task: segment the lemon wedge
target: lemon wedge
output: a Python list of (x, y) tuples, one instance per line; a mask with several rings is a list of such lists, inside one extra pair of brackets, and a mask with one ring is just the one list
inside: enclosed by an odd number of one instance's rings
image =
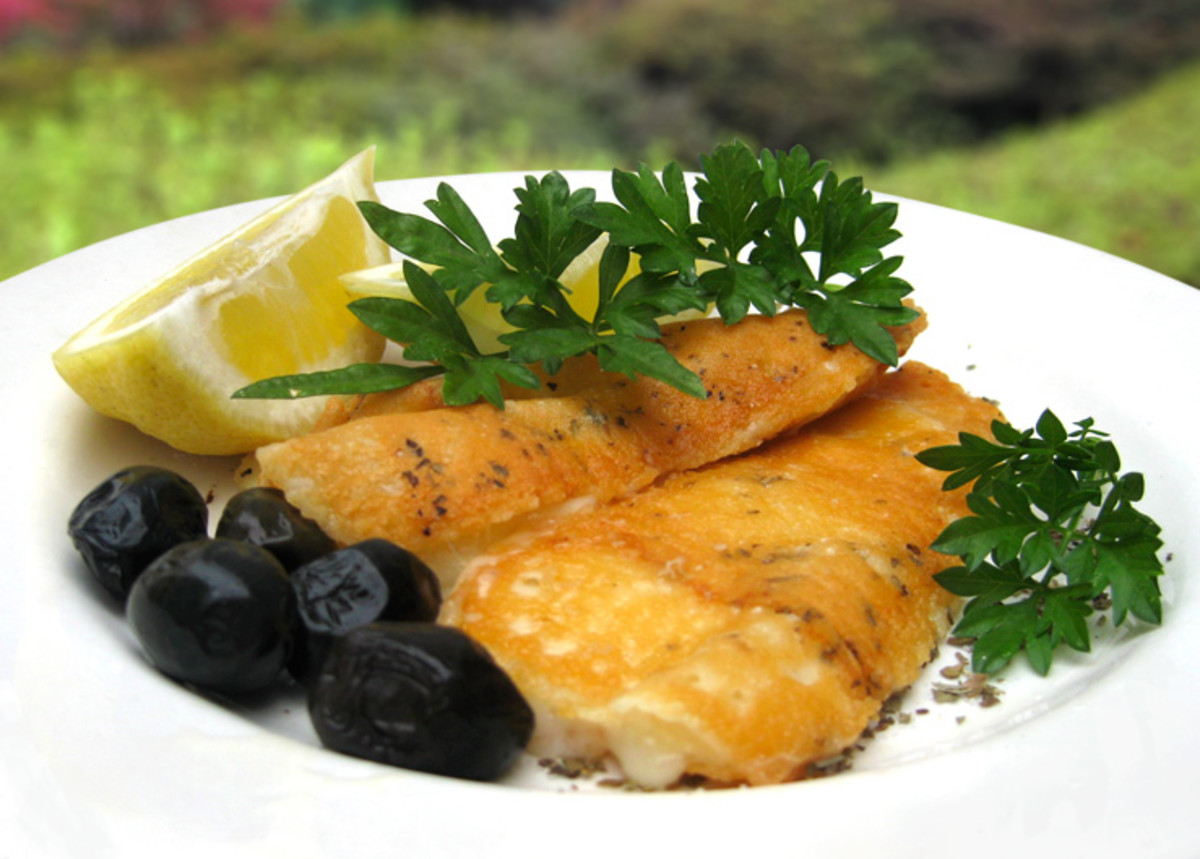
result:
[(279, 203), (116, 306), (74, 335), (53, 354), (54, 365), (67, 384), (100, 413), (126, 421), (184, 452), (203, 454), (236, 454), (304, 432), (314, 424), (324, 406), (324, 397), (294, 401), (230, 399), (234, 390), (266, 377), (328, 369), (380, 358), (385, 340), (361, 324), (346, 308), (349, 298), (339, 276), (381, 264), (390, 258), (390, 249), (370, 230), (355, 204), (361, 200), (378, 200), (373, 181), (374, 150), (368, 148), (322, 180)]
[[(599, 302), (599, 263), (608, 241), (607, 235), (602, 235), (568, 265), (558, 280), (568, 289), (568, 301), (572, 308), (584, 318), (590, 320), (594, 318)], [(501, 335), (514, 330), (501, 316), (499, 305), (486, 300), (486, 287), (476, 288), (458, 308), (459, 315), (481, 353), (486, 354), (503, 351), (507, 348), (498, 340)], [(341, 279), (348, 293), (354, 298), (375, 297), (389, 297), (414, 300), (404, 277), (402, 262), (395, 262), (343, 275)], [(628, 269), (621, 283), (625, 283), (641, 271), (636, 254), (632, 255)], [(664, 322), (707, 315), (701, 312), (685, 312), (660, 321)], [(421, 264), (428, 271), (433, 267)]]

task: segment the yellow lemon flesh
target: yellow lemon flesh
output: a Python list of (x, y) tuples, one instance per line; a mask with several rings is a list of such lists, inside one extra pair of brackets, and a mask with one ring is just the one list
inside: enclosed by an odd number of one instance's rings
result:
[[(607, 242), (607, 236), (601, 236), (565, 269), (559, 280), (569, 290), (568, 301), (572, 308), (584, 318), (590, 320), (594, 318), (599, 302), (599, 262)], [(486, 300), (486, 287), (479, 287), (458, 307), (459, 314), (481, 353), (488, 354), (507, 349), (498, 339), (502, 334), (515, 330), (501, 316), (499, 305)], [(402, 271), (403, 263), (390, 263), (378, 267), (345, 275), (342, 279), (348, 292), (356, 298), (378, 296), (413, 300)], [(622, 284), (642, 271), (634, 254)], [(685, 313), (670, 319), (703, 316), (700, 312)]]
[(324, 397), (293, 401), (230, 399), (234, 390), (266, 377), (328, 369), (380, 358), (384, 338), (366, 328), (345, 308), (350, 296), (338, 278), (345, 273), (383, 264), (391, 252), (373, 233), (357, 209), (357, 200), (378, 200), (373, 181), (373, 149), (352, 158), (331, 175), (278, 204), (102, 315), (67, 341), (52, 357), (57, 370), (74, 391), (99, 412), (125, 421), (183, 451), (201, 454), (237, 454), (309, 430), (324, 407)]

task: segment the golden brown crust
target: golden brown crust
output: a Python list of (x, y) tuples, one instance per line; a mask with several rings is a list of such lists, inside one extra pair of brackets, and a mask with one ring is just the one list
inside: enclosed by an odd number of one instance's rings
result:
[[(313, 431), (319, 431), (358, 419), (382, 415), (426, 411), (446, 407), (442, 395), (442, 378), (437, 375), (401, 389), (371, 394), (331, 397)], [(543, 385), (542, 389), (532, 390), (501, 381), (501, 390), (506, 401), (560, 397), (572, 395), (604, 383), (607, 377), (600, 369), (594, 356), (588, 355), (568, 360), (558, 374), (551, 376), (535, 370)]]
[[(584, 372), (563, 381), (559, 396), (511, 400), (502, 412), (488, 405), (377, 413), (378, 405), (358, 404), (353, 420), (317, 433), (259, 449), (259, 482), (281, 488), (290, 500), (343, 544), (381, 535), (405, 546), (435, 564), (452, 568), (451, 554), (470, 555), (477, 546), (529, 515), (581, 497), (604, 501), (631, 493), (665, 474), (688, 469), (743, 451), (822, 415), (873, 385), (886, 368), (851, 346), (831, 347), (809, 327), (805, 314), (794, 310), (773, 318), (752, 317), (733, 327), (714, 319), (678, 324), (664, 331), (664, 341), (680, 361), (700, 374), (709, 392), (706, 399), (693, 398), (653, 379)], [(902, 352), (923, 325), (923, 319), (895, 332)]]
[(394, 414), (425, 411), (443, 407), (441, 377), (432, 377), (394, 391), (365, 395), (334, 396), (329, 399), (322, 414), (313, 428), (314, 433), (337, 426), (356, 419), (382, 414)]
[(968, 396), (938, 372), (912, 362), (865, 395), (794, 436), (707, 468), (674, 475), (629, 498), (561, 518), (542, 532), (495, 547), (468, 568), (447, 602), (443, 619), (463, 628), (491, 651), (535, 706), (541, 721), (534, 748), (546, 754), (615, 754), (632, 778), (656, 787), (686, 772), (723, 782), (770, 783), (797, 777), (809, 763), (836, 753), (855, 740), (891, 694), (912, 682), (949, 625), (954, 598), (930, 578), (950, 561), (927, 547), (948, 522), (965, 512), (962, 492), (944, 493), (940, 475), (914, 461), (915, 451), (952, 441), (960, 430), (983, 433), (998, 412), (986, 402)]

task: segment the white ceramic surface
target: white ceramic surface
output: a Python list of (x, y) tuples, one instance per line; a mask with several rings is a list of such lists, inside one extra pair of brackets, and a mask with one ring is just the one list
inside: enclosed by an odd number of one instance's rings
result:
[[(89, 411), (56, 376), (50, 351), (110, 305), (266, 207), (262, 200), (167, 222), (89, 247), (0, 283), (0, 400), (4, 405), (0, 588), (0, 855), (16, 857), (166, 855), (327, 857), (361, 855), (425, 857), (638, 856), (1006, 856), (1016, 851), (1073, 856), (1195, 857), (1200, 851), (1193, 784), (1200, 767), (1200, 743), (1191, 722), (1200, 702), (1200, 599), (1196, 591), (1200, 463), (1192, 438), (1200, 418), (1193, 364), (1200, 292), (1122, 260), (1031, 231), (912, 201), (901, 201), (902, 271), (931, 320), (911, 355), (941, 368), (976, 393), (996, 398), (1016, 425), (1029, 425), (1047, 405), (1067, 422), (1091, 416), (1116, 438), (1128, 468), (1147, 474), (1146, 509), (1162, 523), (1167, 543), (1166, 622), (1160, 630), (1105, 631), (1090, 656), (1061, 654), (1049, 680), (1037, 679), (1017, 665), (1003, 681), (1001, 705), (933, 704), (934, 666), (903, 702), (912, 720), (882, 733), (838, 776), (775, 788), (648, 795), (592, 787), (550, 775), (528, 759), (501, 785), (479, 785), (425, 776), (342, 757), (318, 749), (296, 690), (238, 706), (202, 698), (156, 675), (141, 659), (117, 609), (87, 578), (64, 533), (68, 512), (88, 489), (121, 466), (147, 461), (178, 469), (223, 501), (236, 460), (187, 457)], [(517, 173), (451, 178), (498, 240), (510, 230)], [(434, 193), (434, 179), (380, 183), (385, 203), (412, 212)], [(570, 173), (572, 184), (607, 189), (607, 173)]]

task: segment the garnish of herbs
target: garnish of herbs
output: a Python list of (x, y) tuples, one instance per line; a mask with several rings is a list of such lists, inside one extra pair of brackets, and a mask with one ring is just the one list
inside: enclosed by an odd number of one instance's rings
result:
[(992, 423), (993, 440), (961, 432), (958, 444), (931, 448), (916, 455), (923, 464), (950, 473), (942, 486), (947, 490), (973, 484), (966, 499), (971, 514), (950, 524), (933, 543), (933, 549), (959, 557), (963, 563), (933, 576), (943, 588), (968, 599), (953, 634), (973, 639), (972, 670), (989, 675), (1005, 667), (1022, 650), (1035, 671), (1046, 676), (1061, 645), (1083, 652), (1091, 650), (1089, 619), (1098, 606), (1111, 606), (1113, 624), (1120, 627), (1130, 616), (1155, 626), (1162, 621), (1160, 538), (1159, 524), (1134, 506), (1143, 499), (1144, 479), (1139, 472), (1122, 472), (1116, 445), (1087, 418), (1068, 430), (1052, 411), (1044, 411), (1033, 428), (1020, 431), (1001, 421)]
[[(359, 204), (373, 231), (404, 256), (403, 271), (413, 298), (369, 297), (350, 302), (349, 309), (366, 325), (403, 346), (404, 364), (359, 364), (335, 370), (265, 379), (234, 392), (238, 398), (293, 398), (331, 394), (361, 394), (401, 388), (432, 376), (443, 376), (442, 397), (449, 406), (484, 400), (503, 409), (502, 382), (534, 390), (542, 385), (536, 366), (552, 377), (568, 358), (592, 353), (605, 371), (652, 377), (698, 398), (706, 395), (701, 379), (663, 347), (659, 320), (684, 311), (714, 308), (726, 324), (736, 324), (753, 310), (768, 316), (793, 305), (807, 310), (811, 326), (833, 346), (849, 342), (886, 365), (898, 364), (897, 344), (887, 328), (912, 322), (918, 312), (902, 303), (912, 286), (896, 276), (902, 257), (885, 257), (881, 250), (896, 239), (897, 204), (875, 201), (859, 177), (841, 181), (825, 161), (813, 161), (806, 149), (754, 152), (743, 143), (730, 143), (702, 156), (691, 199), (687, 173), (674, 161), (657, 174), (643, 164), (635, 171), (612, 171), (613, 202), (599, 202), (593, 189), (571, 189), (564, 175), (554, 171), (518, 187), (514, 235), (494, 245), (475, 214), (451, 186), (443, 182), (426, 206), (434, 218), (399, 212), (372, 201)], [(570, 263), (604, 234), (609, 238), (599, 264), (599, 304), (592, 318), (583, 318), (570, 304), (560, 278)], [(487, 354), (480, 351), (456, 309), (480, 288), (514, 330), (499, 337), (506, 350)], [(625, 281), (632, 254), (639, 256), (640, 273)]]

